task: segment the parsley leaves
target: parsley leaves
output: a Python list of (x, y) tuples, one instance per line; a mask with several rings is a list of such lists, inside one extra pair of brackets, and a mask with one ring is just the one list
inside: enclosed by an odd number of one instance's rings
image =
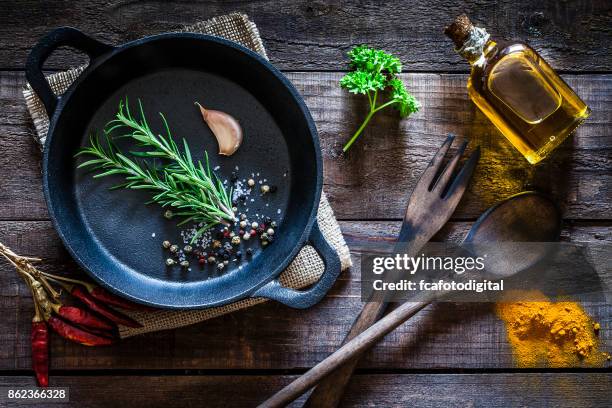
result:
[[(363, 131), (368, 123), (375, 113), (389, 106), (393, 106), (399, 111), (400, 117), (404, 118), (415, 112), (420, 108), (420, 104), (407, 90), (403, 82), (398, 76), (402, 70), (402, 64), (398, 58), (382, 50), (377, 50), (363, 45), (352, 48), (348, 55), (351, 61), (351, 65), (354, 70), (346, 74), (340, 81), (340, 86), (355, 94), (362, 94), (367, 95), (370, 106), (370, 110), (363, 123), (343, 148), (343, 152), (347, 152)], [(379, 103), (379, 93), (385, 92), (386, 102)]]

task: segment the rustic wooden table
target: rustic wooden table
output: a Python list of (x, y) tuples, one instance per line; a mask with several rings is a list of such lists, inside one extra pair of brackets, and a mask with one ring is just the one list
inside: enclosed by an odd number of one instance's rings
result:
[[(565, 222), (563, 240), (606, 243), (612, 242), (612, 168), (612, 103), (612, 6), (607, 0), (573, 1), (504, 0), (495, 2), (449, 1), (342, 1), (338, 0), (233, 2), (118, 1), (0, 2), (0, 240), (21, 253), (45, 257), (51, 270), (77, 270), (49, 222), (40, 182), (40, 153), (32, 140), (33, 128), (22, 97), (24, 58), (38, 38), (56, 26), (71, 25), (110, 43), (119, 43), (233, 11), (246, 12), (258, 26), (272, 62), (285, 72), (304, 97), (318, 125), (325, 164), (325, 188), (349, 245), (359, 239), (391, 239), (396, 235), (405, 201), (429, 158), (449, 131), (483, 146), (483, 155), (472, 185), (448, 226), (435, 239), (459, 241), (474, 219), (489, 206), (514, 193), (533, 188), (551, 193), (562, 206)], [(272, 302), (186, 328), (131, 338), (109, 348), (85, 348), (54, 338), (52, 342), (52, 385), (70, 387), (71, 407), (146, 406), (250, 406), (264, 399), (339, 347), (361, 305), (358, 286), (359, 262), (355, 257), (355, 267), (342, 275), (328, 297), (310, 310), (293, 310)], [(437, 304), (429, 307), (389, 336), (364, 358), (347, 394), (344, 406), (515, 406), (594, 406), (611, 404), (611, 369), (515, 369), (502, 325), (487, 304)], [(536, 167), (528, 165), (468, 100), (465, 85), (468, 66), (453, 52), (452, 45), (441, 33), (446, 23), (463, 10), (498, 38), (524, 39), (538, 49), (590, 106), (594, 114), (551, 159)], [(364, 115), (365, 104), (339, 88), (338, 81), (346, 67), (345, 51), (362, 42), (397, 52), (405, 65), (407, 86), (423, 104), (421, 112), (402, 122), (391, 112), (377, 116), (348, 159), (334, 154)], [(29, 328), (33, 311), (29, 292), (8, 264), (0, 263), (0, 387), (31, 386)], [(588, 304), (586, 308), (601, 324), (602, 348), (612, 347), (612, 306), (605, 304)], [(70, 52), (55, 54), (46, 66), (51, 72), (83, 63), (82, 57)], [(0, 406), (8, 405), (4, 395), (0, 395)]]

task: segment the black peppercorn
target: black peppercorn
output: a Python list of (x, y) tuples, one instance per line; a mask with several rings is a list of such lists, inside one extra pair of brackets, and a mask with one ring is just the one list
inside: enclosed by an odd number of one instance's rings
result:
[(264, 223), (267, 225), (269, 225), (272, 221), (273, 220), (269, 217), (265, 217)]
[(252, 256), (253, 252), (252, 248), (248, 248), (246, 251), (247, 256)]
[(222, 240), (224, 237), (224, 232), (222, 231), (217, 231), (215, 234), (216, 239), (218, 240)]
[(234, 183), (238, 180), (238, 176), (236, 172), (232, 172), (230, 179), (231, 182)]
[(269, 192), (271, 193), (275, 193), (277, 190), (278, 189), (276, 185), (273, 185), (269, 187)]
[(236, 257), (236, 258), (240, 259), (242, 257), (242, 253), (241, 251), (237, 251), (235, 255)]

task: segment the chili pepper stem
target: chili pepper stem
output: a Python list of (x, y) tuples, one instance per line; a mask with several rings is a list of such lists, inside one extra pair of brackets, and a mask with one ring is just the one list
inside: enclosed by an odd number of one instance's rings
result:
[(74, 285), (70, 283), (62, 281), (62, 280), (47, 276), (47, 278), (54, 282), (58, 284), (65, 290), (69, 293), (74, 287)]
[[(47, 272), (40, 271), (41, 275), (44, 275), (45, 277), (50, 279), (60, 284), (63, 282), (67, 282), (75, 284), (78, 284), (83, 286), (89, 291), (93, 290), (94, 286), (94, 285), (77, 279), (51, 274)], [(67, 289), (64, 285), (64, 289), (68, 290), (70, 289)]]
[(10, 256), (11, 258), (18, 259), (22, 259), (31, 262), (38, 262), (43, 261), (39, 258), (33, 257), (28, 257), (19, 255), (14, 252), (8, 247), (0, 242), (0, 253)]
[(35, 314), (32, 320), (34, 322), (40, 322), (45, 320), (41, 311), (41, 310), (40, 306), (36, 300), (36, 298), (33, 287), (32, 286), (28, 284), (28, 286), (32, 294), (33, 301), (34, 305)]
[(31, 265), (29, 259), (34, 259), (41, 260), (37, 258), (28, 258), (17, 255), (5, 246), (0, 243), (0, 254), (6, 258), (8, 262), (12, 264), (16, 269), (25, 279), (26, 275), (30, 279), (34, 279), (39, 278), (41, 282), (45, 287), (45, 288), (53, 298), (57, 299), (62, 295), (57, 292), (41, 274), (41, 272)]
[(61, 291), (57, 292), (51, 285), (45, 277), (39, 272), (37, 276), (42, 284), (52, 297), (57, 300), (61, 297)]
[(6, 258), (8, 262), (12, 264), (15, 268), (22, 276), (28, 285), (30, 285), (33, 280), (35, 280), (35, 278), (29, 273), (22, 268), (19, 264), (15, 263), (12, 259), (8, 257), (3, 253), (1, 254)]

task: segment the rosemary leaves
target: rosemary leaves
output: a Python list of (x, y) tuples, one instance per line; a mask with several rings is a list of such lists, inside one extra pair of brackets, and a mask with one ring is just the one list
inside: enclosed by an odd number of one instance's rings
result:
[[(122, 175), (126, 182), (114, 186), (113, 189), (121, 188), (150, 190), (153, 194), (151, 201), (165, 208), (173, 208), (173, 215), (183, 217), (179, 225), (191, 222), (203, 224), (193, 239), (217, 224), (229, 225), (235, 221), (235, 215), (232, 209), (232, 192), (226, 190), (223, 184), (210, 168), (207, 152), (203, 161), (193, 161), (187, 142), (183, 139), (183, 150), (179, 149), (173, 138), (164, 115), (160, 113), (165, 133), (156, 135), (151, 129), (145, 117), (141, 102), (139, 101), (139, 119), (135, 118), (130, 111), (127, 99), (120, 101), (115, 119), (109, 122), (104, 129), (105, 143), (96, 135), (91, 136), (89, 146), (78, 151), (77, 156), (89, 156), (90, 159), (80, 164), (78, 168), (88, 168), (99, 172), (93, 177), (98, 178), (113, 175)], [(133, 159), (119, 149), (113, 139), (117, 137), (133, 139), (142, 150), (129, 152), (128, 154), (142, 159)], [(121, 136), (113, 136), (113, 132), (122, 132)], [(149, 162), (147, 158), (156, 160)]]

